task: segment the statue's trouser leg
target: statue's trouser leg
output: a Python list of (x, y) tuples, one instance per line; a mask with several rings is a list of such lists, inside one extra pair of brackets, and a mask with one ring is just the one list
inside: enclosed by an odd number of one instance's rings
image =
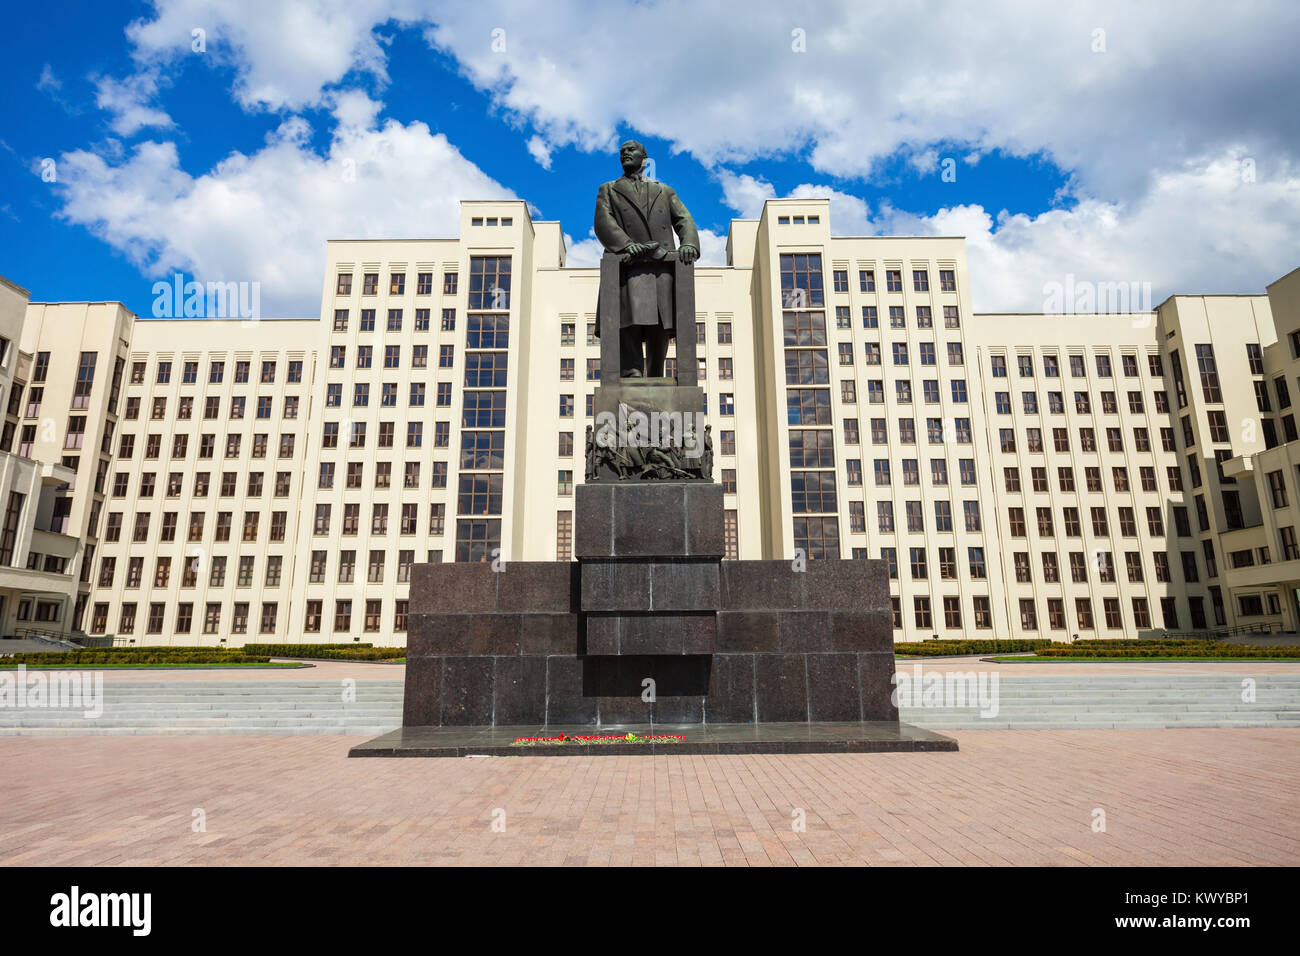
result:
[(663, 377), (664, 373), (665, 360), (671, 338), (668, 331), (659, 325), (645, 327), (646, 376), (653, 378)]
[(629, 371), (634, 370), (643, 373), (642, 346), (641, 348), (643, 326), (632, 325), (620, 328), (620, 369), (625, 376)]

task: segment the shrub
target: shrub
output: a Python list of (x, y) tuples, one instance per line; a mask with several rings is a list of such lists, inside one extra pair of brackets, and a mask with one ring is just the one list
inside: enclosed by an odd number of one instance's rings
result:
[(128, 648), (100, 648), (63, 652), (44, 652), (17, 654), (0, 660), (2, 665), (53, 666), (70, 666), (168, 664), (232, 664), (269, 663), (269, 657), (219, 648), (179, 647), (132, 647)]
[(1011, 653), (1035, 651), (1045, 647), (1055, 646), (1053, 641), (1041, 639), (1026, 639), (992, 640), (933, 640), (918, 642), (901, 642), (893, 644), (895, 655), (910, 656), (947, 656), (998, 653)]
[(1223, 658), (1300, 658), (1300, 646), (1267, 646), (1204, 642), (1183, 642), (1164, 644), (1149, 642), (1135, 646), (1124, 646), (1119, 642), (1107, 642), (1105, 646), (1096, 646), (1097, 642), (1089, 646), (1081, 646), (1081, 642), (1071, 645), (1059, 645), (1038, 651), (1037, 656), (1051, 658), (1077, 658), (1082, 659), (1111, 657), (1136, 659), (1157, 657), (1190, 658), (1206, 657)]
[(367, 661), (377, 661), (392, 660), (405, 657), (406, 651), (404, 647), (375, 647), (370, 644), (254, 644), (246, 645), (243, 649), (246, 653), (263, 654), (280, 658)]

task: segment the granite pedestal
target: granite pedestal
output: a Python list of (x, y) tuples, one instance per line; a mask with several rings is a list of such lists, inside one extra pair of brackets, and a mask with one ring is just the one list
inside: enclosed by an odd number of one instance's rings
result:
[[(804, 722), (813, 721), (898, 721), (891, 695), (894, 660), (886, 571), (881, 561), (811, 561), (800, 569), (788, 561), (722, 561), (721, 488), (701, 482), (599, 483), (576, 488), (575, 562), (507, 562), (498, 571), (488, 564), (421, 564), (412, 571), (403, 726), (584, 725)], [(719, 521), (688, 519), (692, 515), (716, 514)]]

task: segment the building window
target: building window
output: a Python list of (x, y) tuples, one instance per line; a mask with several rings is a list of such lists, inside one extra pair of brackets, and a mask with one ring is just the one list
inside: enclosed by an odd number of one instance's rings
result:
[(13, 566), (16, 543), (18, 530), (26, 496), (18, 492), (11, 492), (8, 499), (3, 525), (0, 529), (0, 566)]
[(568, 561), (572, 559), (572, 536), (573, 532), (572, 519), (572, 511), (557, 511), (556, 552), (558, 561)]

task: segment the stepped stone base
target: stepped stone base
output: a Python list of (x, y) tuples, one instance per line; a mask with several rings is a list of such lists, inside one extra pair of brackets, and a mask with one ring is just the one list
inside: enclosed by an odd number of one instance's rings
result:
[(957, 741), (936, 732), (891, 721), (874, 722), (671, 725), (627, 725), (618, 728), (642, 736), (674, 733), (684, 739), (672, 742), (648, 740), (624, 743), (577, 742), (558, 745), (513, 746), (514, 740), (521, 737), (556, 736), (560, 731), (570, 736), (591, 735), (591, 728), (524, 725), (480, 728), (427, 727), (403, 728), (351, 748), (348, 757), (462, 757), (470, 755), (503, 756), (573, 756), (844, 753), (918, 752), (957, 751)]
[[(642, 570), (564, 562), (508, 562), (500, 572), (485, 564), (423, 564), (413, 568), (403, 726), (580, 725), (646, 723), (748, 723), (830, 721), (898, 721), (897, 709), (891, 699), (894, 658), (886, 572), (882, 561), (809, 562), (803, 571), (784, 561), (717, 561), (694, 568), (682, 561), (668, 574), (667, 609), (661, 613)], [(633, 586), (609, 590), (608, 581), (631, 573)], [(623, 599), (603, 601), (603, 594), (624, 594)], [(598, 609), (583, 609), (589, 599)]]

